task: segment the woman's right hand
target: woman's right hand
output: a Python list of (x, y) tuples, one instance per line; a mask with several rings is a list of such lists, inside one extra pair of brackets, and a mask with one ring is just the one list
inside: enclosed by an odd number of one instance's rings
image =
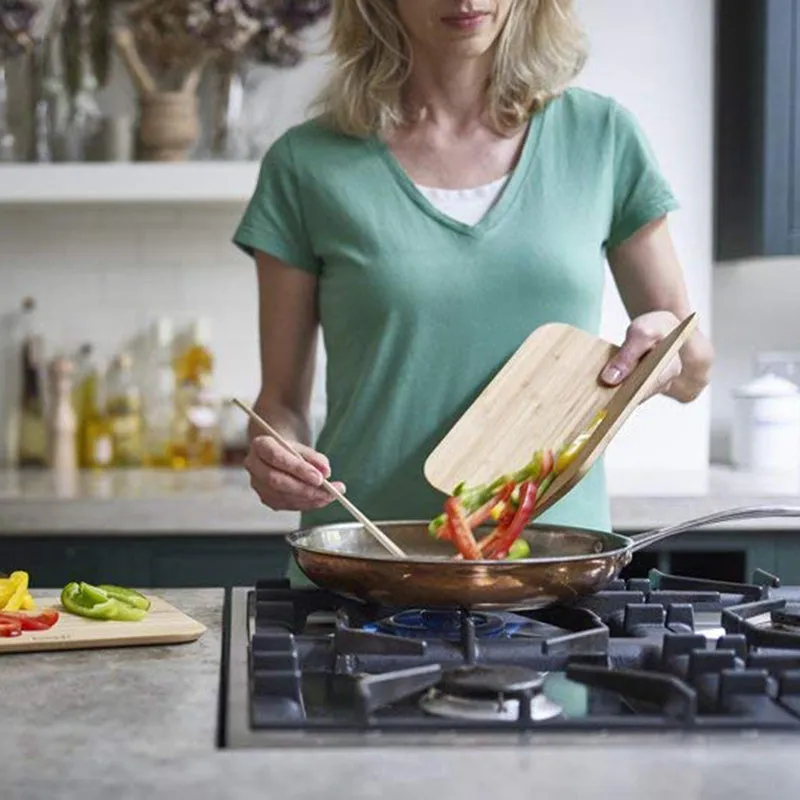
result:
[[(299, 458), (287, 450), (275, 439), (269, 436), (258, 436), (252, 440), (244, 465), (251, 477), (251, 485), (265, 505), (274, 510), (305, 511), (322, 508), (330, 504), (334, 499), (322, 486), (322, 480), (330, 478), (330, 466), (327, 457), (304, 445), (292, 443), (294, 447), (304, 458)], [(341, 492), (345, 491), (344, 483), (334, 482), (334, 486)]]

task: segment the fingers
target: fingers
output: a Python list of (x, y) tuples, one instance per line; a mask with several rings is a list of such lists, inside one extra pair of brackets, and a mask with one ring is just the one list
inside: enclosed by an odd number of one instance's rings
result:
[[(307, 511), (327, 506), (335, 499), (322, 485), (323, 479), (330, 475), (330, 466), (327, 457), (301, 444), (294, 447), (305, 457), (300, 458), (287, 450), (273, 438), (265, 436), (254, 439), (244, 463), (251, 477), (251, 485), (264, 504), (275, 510)], [(341, 492), (345, 491), (344, 483), (336, 482), (332, 485)]]
[[(318, 467), (311, 464), (287, 450), (274, 438), (267, 436), (254, 438), (251, 448), (259, 459), (274, 470), (291, 475), (299, 481), (314, 487), (321, 486), (323, 479), (322, 473)], [(298, 451), (302, 452), (298, 446)]]
[(611, 359), (602, 372), (601, 379), (609, 385), (617, 385), (629, 376), (644, 355), (655, 346), (662, 337), (660, 333), (640, 327), (634, 323), (628, 329), (625, 340), (619, 350)]

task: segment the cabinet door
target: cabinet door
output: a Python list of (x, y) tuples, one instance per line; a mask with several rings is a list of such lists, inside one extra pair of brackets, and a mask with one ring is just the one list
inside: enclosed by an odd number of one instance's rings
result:
[(766, 10), (764, 90), (765, 94), (764, 137), (764, 175), (763, 222), (765, 251), (767, 255), (786, 255), (800, 252), (800, 193), (797, 188), (800, 175), (800, 99), (798, 95), (798, 78), (800, 74), (800, 54), (797, 49), (800, 38), (800, 0), (769, 0)]
[(790, 172), (789, 203), (790, 214), (789, 227), (789, 252), (800, 255), (800, 0), (793, 0), (792, 53), (792, 82), (790, 107), (792, 111), (792, 131), (791, 154), (792, 163)]

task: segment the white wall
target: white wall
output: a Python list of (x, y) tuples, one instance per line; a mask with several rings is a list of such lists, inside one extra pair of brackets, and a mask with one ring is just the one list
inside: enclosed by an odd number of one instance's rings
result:
[[(635, 113), (652, 144), (661, 165), (681, 204), (681, 210), (673, 215), (671, 225), (680, 258), (684, 266), (691, 299), (706, 331), (710, 332), (712, 255), (712, 182), (713, 2), (709, 0), (584, 0), (579, 5), (591, 38), (592, 53), (581, 84), (614, 96)], [(710, 410), (710, 393), (688, 407), (658, 397), (637, 412), (609, 449), (607, 462), (610, 488), (621, 491), (657, 491), (660, 471), (678, 473), (670, 478), (673, 486), (689, 492), (705, 488)], [(610, 280), (605, 305), (604, 335), (615, 341), (621, 339), (628, 319)]]
[[(104, 355), (110, 354), (157, 313), (172, 314), (180, 321), (201, 313), (213, 319), (221, 390), (252, 397), (258, 382), (255, 289), (252, 266), (228, 244), (241, 209), (219, 209), (188, 210), (140, 208), (102, 209), (90, 222), (84, 209), (0, 211), (0, 329), (25, 295), (34, 295), (40, 303), (46, 337), (60, 346), (74, 347), (84, 340), (95, 341)], [(638, 115), (683, 206), (672, 224), (679, 251), (686, 269), (692, 298), (707, 327), (710, 320), (711, 241), (711, 180), (712, 0), (584, 0), (579, 4), (592, 42), (592, 57), (580, 84), (617, 97)], [(633, 475), (655, 466), (683, 473), (690, 489), (701, 489), (708, 451), (709, 397), (689, 407), (658, 400), (641, 410), (613, 446), (608, 461), (612, 489), (626, 488)], [(303, 117), (303, 109), (318, 87), (325, 63), (315, 58), (292, 72), (271, 70), (262, 94), (272, 135)], [(624, 331), (625, 315), (612, 287), (607, 291), (604, 335), (618, 340)], [(0, 386), (11, 387), (7, 368), (0, 375)]]

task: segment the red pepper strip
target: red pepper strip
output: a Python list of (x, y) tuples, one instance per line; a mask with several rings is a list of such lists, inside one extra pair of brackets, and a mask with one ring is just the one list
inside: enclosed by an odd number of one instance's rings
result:
[(445, 510), (453, 535), (453, 542), (463, 557), (468, 560), (477, 560), (481, 559), (481, 553), (463, 510), (463, 505), (457, 497), (449, 497), (445, 503)]
[[(484, 523), (491, 517), (491, 513), (498, 504), (507, 500), (513, 492), (515, 485), (513, 482), (509, 482), (490, 500), (470, 514), (466, 519), (468, 526), (473, 530)], [(437, 538), (444, 541), (452, 541), (452, 527), (448, 519), (440, 529), (437, 534)]]
[(510, 547), (523, 531), (529, 520), (535, 506), (537, 494), (537, 485), (532, 482), (526, 482), (522, 488), (519, 507), (510, 525), (504, 528), (500, 528), (496, 531), (497, 537), (487, 546), (483, 556), (488, 559), (501, 560), (507, 557)]
[(22, 630), (21, 625), (18, 620), (0, 617), (0, 637), (6, 638), (19, 636)]
[(543, 450), (542, 457), (542, 464), (539, 473), (536, 477), (537, 483), (539, 483), (553, 471), (555, 464), (555, 457), (552, 449)]
[(52, 627), (59, 620), (59, 613), (54, 609), (45, 609), (40, 613), (35, 615), (16, 612), (0, 612), (0, 621), (17, 621), (23, 631), (46, 630)]

